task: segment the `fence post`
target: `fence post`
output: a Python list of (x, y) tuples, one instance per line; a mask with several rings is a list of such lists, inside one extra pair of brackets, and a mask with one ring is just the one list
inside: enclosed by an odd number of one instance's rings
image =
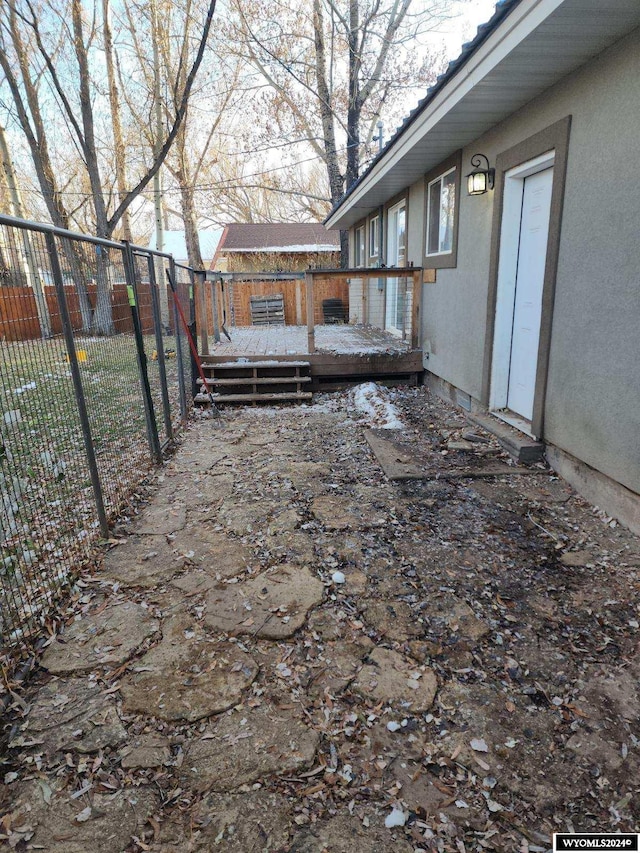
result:
[(109, 528), (106, 515), (103, 494), (96, 459), (90, 424), (84, 394), (81, 375), (76, 354), (74, 334), (65, 294), (63, 277), (58, 255), (55, 238), (52, 233), (46, 232), (45, 237), (60, 313), (62, 328), (68, 355), (86, 454), (101, 533), (105, 539), (109, 537)]
[(182, 344), (182, 335), (181, 322), (176, 303), (176, 299), (179, 298), (174, 258), (172, 256), (169, 262), (169, 271), (176, 288), (176, 294), (173, 300), (174, 333), (176, 341), (176, 353), (178, 361), (178, 384), (181, 418), (184, 422), (187, 418), (186, 388)]
[(136, 352), (140, 378), (148, 439), (152, 458), (158, 463), (162, 462), (162, 457), (157, 428), (147, 369), (147, 361), (138, 310), (138, 299), (134, 259), (130, 244), (124, 241), (124, 261), (125, 275), (134, 329), (134, 335), (136, 346)]
[(307, 322), (308, 344), (308, 351), (310, 355), (315, 352), (315, 336), (314, 313), (314, 298), (313, 275), (310, 271), (305, 272), (306, 296)]
[(169, 440), (173, 441), (173, 431), (168, 392), (162, 324), (161, 308), (157, 281), (155, 271), (155, 259), (153, 255), (146, 256), (149, 273), (155, 336), (157, 357), (161, 387), (161, 394), (166, 435)]

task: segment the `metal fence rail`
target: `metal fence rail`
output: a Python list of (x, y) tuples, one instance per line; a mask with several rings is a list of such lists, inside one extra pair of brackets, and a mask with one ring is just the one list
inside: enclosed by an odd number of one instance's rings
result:
[[(108, 535), (108, 524), (149, 468), (158, 461), (192, 408), (189, 355), (183, 330), (179, 328), (171, 291), (166, 288), (165, 269), (177, 267), (170, 256), (129, 245), (73, 233), (0, 215), (0, 652), (4, 655), (29, 644), (73, 578), (74, 572), (97, 538)], [(193, 318), (190, 269), (179, 268), (177, 292), (186, 315)]]

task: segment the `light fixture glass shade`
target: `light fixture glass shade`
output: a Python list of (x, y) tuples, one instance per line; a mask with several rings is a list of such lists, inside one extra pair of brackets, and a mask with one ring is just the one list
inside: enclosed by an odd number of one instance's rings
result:
[(473, 172), (468, 175), (468, 195), (477, 195), (486, 193), (488, 188), (487, 185), (487, 172), (483, 171), (476, 171), (478, 172)]

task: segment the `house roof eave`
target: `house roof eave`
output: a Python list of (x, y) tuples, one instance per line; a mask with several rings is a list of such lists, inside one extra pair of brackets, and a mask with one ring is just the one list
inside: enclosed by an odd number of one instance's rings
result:
[(478, 34), (398, 130), (396, 134), (326, 218), (325, 225), (329, 229), (348, 228), (411, 185), (455, 151), (467, 145), (561, 79), (640, 25), (640, 4), (635, 0), (609, 0), (605, 9), (599, 0), (504, 0), (491, 20), (480, 28)]

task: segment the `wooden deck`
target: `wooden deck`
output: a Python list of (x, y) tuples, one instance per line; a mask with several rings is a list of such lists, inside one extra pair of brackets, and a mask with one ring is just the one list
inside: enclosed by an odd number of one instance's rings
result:
[(210, 354), (202, 356), (203, 366), (232, 362), (263, 362), (267, 359), (279, 362), (303, 360), (309, 363), (313, 390), (329, 390), (352, 383), (370, 380), (416, 383), (423, 370), (421, 349), (412, 349), (409, 343), (374, 327), (335, 324), (315, 326), (315, 352), (308, 352), (308, 335), (306, 326), (271, 326), (233, 327), (229, 330), (231, 341), (224, 340), (213, 345)]

